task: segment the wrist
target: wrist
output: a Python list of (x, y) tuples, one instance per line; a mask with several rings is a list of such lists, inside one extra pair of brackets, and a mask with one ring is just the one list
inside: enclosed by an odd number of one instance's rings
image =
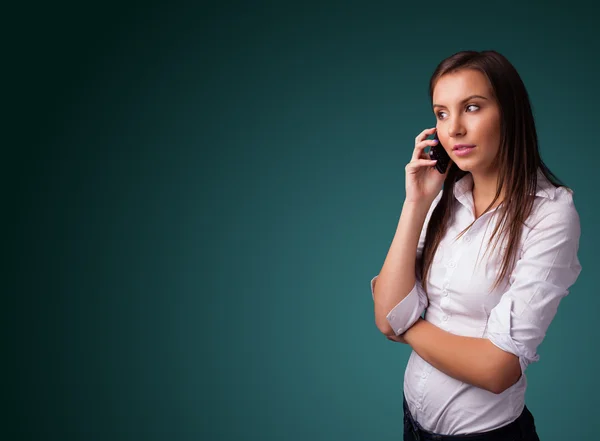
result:
[(420, 316), (415, 323), (407, 330), (406, 330), (402, 335), (404, 339), (407, 343), (408, 344), (412, 346), (415, 336), (418, 332), (419, 329), (424, 321)]
[(426, 215), (434, 200), (430, 200), (432, 201), (422, 199), (423, 200), (415, 201), (405, 200), (403, 204), (403, 211), (407, 211), (413, 213), (422, 215)]
[(408, 218), (416, 220), (421, 220), (424, 222), (427, 216), (429, 209), (430, 205), (420, 202), (419, 203), (413, 202), (405, 202), (402, 208), (401, 217)]

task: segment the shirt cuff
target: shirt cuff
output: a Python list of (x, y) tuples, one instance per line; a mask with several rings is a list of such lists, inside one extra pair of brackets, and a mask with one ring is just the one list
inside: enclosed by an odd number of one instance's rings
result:
[(386, 317), (387, 320), (396, 335), (402, 334), (414, 324), (422, 314), (428, 305), (427, 295), (417, 281), (410, 293), (391, 310)]
[(497, 347), (518, 357), (522, 373), (523, 373), (528, 365), (539, 360), (539, 355), (514, 339), (511, 333), (512, 309), (512, 299), (503, 299), (495, 308), (488, 321), (487, 338)]
[(375, 282), (378, 277), (378, 275), (371, 280), (371, 288), (372, 298), (374, 301), (374, 290)]

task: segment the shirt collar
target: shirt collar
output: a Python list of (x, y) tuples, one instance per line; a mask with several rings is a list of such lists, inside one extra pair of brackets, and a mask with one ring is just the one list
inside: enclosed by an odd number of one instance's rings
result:
[[(472, 197), (473, 179), (471, 173), (466, 174), (454, 184), (454, 194), (455, 198), (465, 205), (472, 205), (473, 201)], [(540, 169), (538, 169), (537, 176), (537, 185), (536, 196), (541, 197), (545, 197), (551, 200), (553, 200), (555, 196), (556, 187), (546, 178)]]
[(555, 197), (556, 187), (546, 178), (540, 169), (538, 169), (537, 176), (537, 187), (536, 196), (546, 197), (552, 201)]

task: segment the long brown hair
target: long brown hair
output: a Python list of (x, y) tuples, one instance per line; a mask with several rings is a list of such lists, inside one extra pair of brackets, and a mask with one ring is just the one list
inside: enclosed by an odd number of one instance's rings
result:
[[(488, 79), (501, 112), (500, 129), (501, 133), (499, 150), (493, 165), (499, 170), (498, 184), (494, 199), (482, 214), (490, 210), (504, 190), (505, 196), (496, 210), (498, 221), (491, 235), (488, 247), (496, 236), (492, 251), (502, 239), (506, 245), (506, 251), (502, 260), (502, 265), (492, 290), (511, 272), (516, 262), (522, 228), (532, 210), (537, 188), (538, 168), (555, 187), (565, 186), (548, 168), (541, 159), (538, 148), (538, 141), (533, 114), (528, 94), (521, 78), (512, 64), (502, 55), (495, 51), (487, 51), (461, 51), (440, 62), (432, 75), (429, 85), (429, 93), (432, 100), (435, 85), (441, 76), (465, 69), (473, 69), (482, 72)], [(444, 183), (441, 199), (432, 213), (427, 229), (420, 269), (423, 288), (426, 289), (427, 277), (436, 251), (454, 214), (453, 193), (455, 183), (469, 172), (461, 171), (453, 162)], [(458, 237), (465, 233), (473, 224), (460, 233)]]

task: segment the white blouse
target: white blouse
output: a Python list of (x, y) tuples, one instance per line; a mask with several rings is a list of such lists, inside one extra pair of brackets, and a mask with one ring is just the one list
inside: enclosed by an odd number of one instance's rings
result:
[[(438, 370), (412, 351), (404, 374), (404, 393), (411, 413), (424, 429), (437, 433), (451, 435), (489, 431), (514, 421), (524, 409), (527, 380), (525, 374), (526, 367), (540, 358), (536, 351), (557, 311), (560, 300), (566, 296), (580, 274), (581, 266), (577, 256), (580, 234), (580, 223), (571, 192), (563, 187), (556, 188), (538, 171), (538, 188), (532, 212), (523, 230), (515, 268), (494, 291), (490, 291), (502, 264), (501, 245), (493, 253), (483, 254), (497, 219), (495, 209), (479, 217), (470, 229), (456, 242), (455, 237), (475, 219), (472, 191), (472, 175), (468, 174), (454, 184), (455, 215), (434, 256), (427, 283), (428, 295), (421, 289), (419, 274), (412, 290), (386, 317), (397, 336), (411, 327), (426, 309), (425, 320), (455, 335), (489, 339), (496, 346), (519, 357), (522, 375), (518, 382), (499, 395), (453, 378)], [(421, 259), (427, 225), (433, 210), (441, 198), (441, 191), (432, 204), (426, 218), (418, 244), (417, 259)], [(373, 294), (377, 276), (370, 281)]]

